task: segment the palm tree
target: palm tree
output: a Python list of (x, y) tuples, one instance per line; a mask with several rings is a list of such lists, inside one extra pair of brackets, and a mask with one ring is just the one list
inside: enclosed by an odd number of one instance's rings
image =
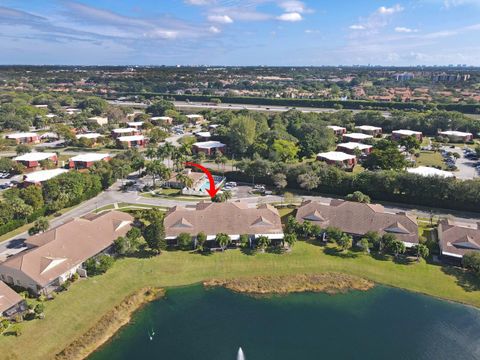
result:
[(257, 247), (261, 252), (265, 252), (265, 249), (270, 245), (271, 241), (267, 236), (260, 236), (256, 239), (257, 243)]
[(157, 176), (164, 179), (166, 178), (170, 171), (160, 160), (155, 160), (147, 164), (146, 169), (148, 174), (152, 176), (153, 182), (153, 186), (154, 188), (156, 184), (156, 180)]
[(190, 188), (193, 187), (193, 179), (186, 174), (184, 173), (178, 173), (176, 176), (176, 180), (184, 185), (184, 187)]
[(223, 196), (224, 202), (225, 202), (231, 199), (232, 197), (232, 192), (230, 191), (223, 191)]
[(223, 252), (227, 248), (231, 241), (230, 237), (226, 234), (222, 233), (218, 233), (220, 234), (217, 234), (215, 239), (217, 243), (218, 243), (222, 250)]
[(297, 240), (297, 237), (295, 233), (287, 233), (289, 234), (285, 234), (283, 241), (283, 245), (285, 248), (285, 244), (287, 245), (289, 249), (292, 247)]
[(145, 154), (148, 159), (155, 159), (158, 155), (157, 149), (154, 148), (156, 147), (150, 146), (149, 146), (146, 151)]

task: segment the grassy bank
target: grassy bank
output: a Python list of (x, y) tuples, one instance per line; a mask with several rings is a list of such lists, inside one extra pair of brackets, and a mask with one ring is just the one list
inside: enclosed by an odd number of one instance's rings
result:
[(427, 264), (423, 262), (406, 265), (387, 260), (377, 260), (367, 255), (357, 254), (347, 257), (336, 255), (328, 249), (299, 241), (290, 253), (280, 254), (269, 253), (253, 255), (247, 255), (238, 250), (215, 253), (207, 256), (178, 251), (165, 253), (157, 257), (147, 258), (133, 258), (120, 260), (106, 274), (75, 283), (69, 290), (58, 295), (56, 299), (46, 303), (45, 320), (37, 320), (21, 324), (23, 333), (20, 337), (6, 336), (0, 337), (0, 354), (7, 359), (51, 359), (74, 341), (87, 332), (126, 297), (138, 290), (149, 287), (162, 288), (192, 284), (211, 279), (231, 279), (252, 276), (307, 274), (316, 274), (330, 272), (344, 273), (361, 277), (379, 283), (411, 290), (480, 307), (479, 282), (474, 282), (472, 278), (462, 272)]
[(128, 296), (118, 305), (108, 312), (90, 329), (84, 334), (71, 343), (69, 346), (56, 355), (56, 360), (80, 360), (86, 357), (107, 341), (122, 327), (130, 321), (132, 314), (145, 304), (158, 298), (164, 295), (164, 290), (148, 288), (142, 289)]
[(324, 273), (320, 274), (303, 274), (291, 275), (269, 276), (260, 276), (232, 279), (226, 279), (222, 280), (216, 279), (205, 281), (203, 286), (210, 287), (214, 287), (221, 286), (235, 292), (257, 295), (266, 294), (283, 294), (305, 292), (323, 292), (329, 294), (343, 293), (352, 290), (367, 291), (373, 287), (374, 283), (356, 276), (339, 273)]

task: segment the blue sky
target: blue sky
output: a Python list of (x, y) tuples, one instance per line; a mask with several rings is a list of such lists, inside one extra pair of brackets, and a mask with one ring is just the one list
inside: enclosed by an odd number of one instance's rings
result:
[(407, 65), (436, 65), (459, 64), (480, 65), (480, 0), (420, 0), (398, 1), (358, 0), (353, 1), (297, 0), (87, 0), (80, 1), (59, 0), (0, 0), (0, 64), (75, 64), (204, 65), (352, 65), (356, 64)]

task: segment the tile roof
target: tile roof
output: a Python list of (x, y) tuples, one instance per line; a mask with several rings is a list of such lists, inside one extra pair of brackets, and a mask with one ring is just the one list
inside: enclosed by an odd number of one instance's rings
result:
[(130, 228), (133, 220), (132, 216), (123, 212), (113, 211), (99, 215), (93, 214), (72, 220), (60, 226), (43, 233), (27, 238), (26, 245), (34, 247), (10, 258), (0, 265), (0, 274), (4, 268), (13, 269), (21, 272), (43, 287), (68, 271), (111, 246), (114, 240), (126, 234)]
[(11, 308), (23, 300), (23, 298), (2, 281), (0, 281), (0, 315), (5, 311)]
[(238, 202), (216, 203), (199, 202), (195, 208), (177, 207), (172, 208), (164, 218), (165, 230), (167, 237), (173, 238), (184, 232), (194, 235), (203, 232), (208, 235), (213, 236), (219, 233), (225, 233), (229, 235), (236, 235), (247, 234), (252, 235), (256, 234), (283, 235), (283, 231), (280, 217), (277, 209), (269, 205), (262, 205), (257, 208), (250, 208), (245, 202), (237, 201)]
[(469, 226), (457, 223), (451, 220), (448, 219), (439, 221), (438, 231), (439, 237), (439, 243), (442, 254), (460, 258), (468, 252), (471, 251), (480, 251), (480, 223), (476, 226)]
[(311, 201), (305, 201), (297, 211), (296, 219), (301, 223), (307, 220), (318, 225), (323, 228), (331, 226), (336, 227), (347, 233), (355, 235), (363, 235), (369, 231), (375, 231), (382, 235), (385, 233), (392, 233), (400, 240), (411, 245), (418, 243), (418, 226), (415, 218), (405, 213), (387, 213), (381, 204), (367, 204), (333, 199), (329, 204), (327, 204)]

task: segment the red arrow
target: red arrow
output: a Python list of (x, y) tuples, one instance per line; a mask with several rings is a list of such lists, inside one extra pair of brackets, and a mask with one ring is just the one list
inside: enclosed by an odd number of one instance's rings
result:
[(212, 199), (215, 197), (220, 188), (215, 188), (215, 182), (213, 177), (209, 170), (203, 166), (199, 164), (188, 162), (185, 163), (186, 166), (196, 167), (205, 173), (208, 178), (210, 184), (210, 188), (207, 191)]

